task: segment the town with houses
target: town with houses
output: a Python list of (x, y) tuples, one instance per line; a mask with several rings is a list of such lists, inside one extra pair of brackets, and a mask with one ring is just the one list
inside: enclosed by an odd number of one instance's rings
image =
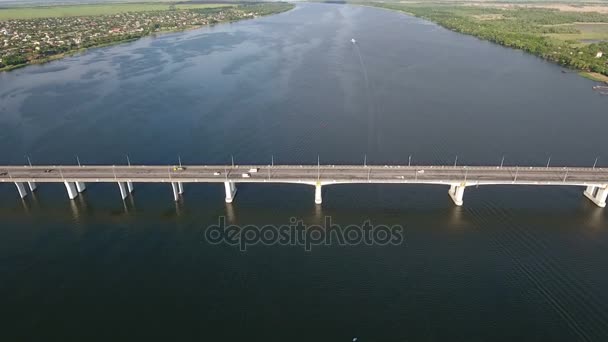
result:
[(5, 70), (30, 63), (43, 62), (60, 57), (68, 53), (82, 49), (135, 39), (152, 33), (166, 31), (177, 31), (221, 22), (241, 20), (267, 14), (276, 10), (266, 5), (238, 5), (240, 6), (198, 9), (169, 9), (165, 11), (130, 12), (111, 15), (25, 19), (0, 21), (0, 70)]

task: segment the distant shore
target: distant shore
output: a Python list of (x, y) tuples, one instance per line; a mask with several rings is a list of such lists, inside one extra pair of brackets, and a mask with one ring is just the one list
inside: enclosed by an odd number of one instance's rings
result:
[(521, 50), (576, 71), (583, 77), (600, 82), (608, 82), (608, 13), (576, 11), (571, 11), (569, 6), (564, 12), (551, 8), (527, 8), (515, 5), (499, 8), (486, 4), (466, 5), (454, 3), (417, 3), (358, 2), (354, 4), (373, 6), (401, 12), (433, 22), (450, 30), (469, 35), (507, 47)]
[[(137, 12), (118, 12), (115, 14), (139, 14), (144, 13), (149, 16), (153, 14), (160, 15), (174, 13), (187, 13), (187, 11), (200, 11), (202, 10), (215, 11), (207, 17), (203, 17), (204, 22), (191, 25), (188, 24), (176, 27), (157, 27), (153, 30), (140, 31), (134, 34), (127, 33), (120, 35), (108, 36), (98, 42), (94, 41), (88, 41), (85, 47), (71, 45), (67, 47), (69, 50), (43, 56), (30, 52), (28, 56), (25, 54), (19, 58), (27, 61), (24, 63), (4, 63), (5, 65), (0, 67), (0, 72), (6, 72), (36, 64), (43, 64), (61, 59), (66, 57), (85, 52), (89, 49), (110, 46), (135, 41), (141, 38), (153, 35), (174, 32), (180, 32), (210, 26), (221, 23), (227, 23), (250, 19), (257, 17), (281, 13), (293, 9), (295, 5), (282, 2), (277, 2), (273, 3), (235, 4), (224, 4), (226, 7), (217, 7), (213, 8), (209, 4), (206, 9), (192, 8), (190, 4), (184, 9), (169, 9), (162, 11), (149, 12), (145, 11)], [(108, 14), (100, 15), (73, 16), (72, 18), (86, 18), (89, 20), (99, 18), (107, 18)], [(60, 19), (66, 17), (52, 17), (48, 18), (18, 19), (15, 20), (37, 20)], [(222, 17), (214, 16), (220, 10), (230, 13)], [(0, 28), (2, 28), (2, 21), (0, 21)], [(0, 57), (6, 57), (1, 54)], [(137, 4), (129, 4), (132, 6)]]

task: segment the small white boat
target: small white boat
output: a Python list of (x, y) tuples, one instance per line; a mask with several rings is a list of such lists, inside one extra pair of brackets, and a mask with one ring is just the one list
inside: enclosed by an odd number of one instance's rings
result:
[(356, 42), (357, 41), (353, 38), (352, 37), (351, 41), (354, 45)]

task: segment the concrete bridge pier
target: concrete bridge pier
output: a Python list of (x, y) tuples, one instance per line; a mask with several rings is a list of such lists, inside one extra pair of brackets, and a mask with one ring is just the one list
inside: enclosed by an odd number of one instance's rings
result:
[(320, 184), (316, 184), (315, 187), (315, 203), (318, 204), (322, 204), (322, 185)]
[(82, 182), (76, 182), (76, 188), (79, 194), (85, 191), (86, 189), (86, 183)]
[(15, 182), (15, 184), (18, 190), (19, 194), (22, 199), (26, 197), (28, 193), (27, 192), (26, 187), (25, 189), (24, 183), (19, 182)]
[(68, 193), (68, 195), (71, 200), (75, 199), (78, 195), (78, 194), (75, 183), (74, 182), (70, 182), (64, 181), (64, 184)]
[(463, 184), (452, 184), (448, 193), (454, 202), (457, 206), (462, 206), (463, 204), (463, 199), (464, 191), (466, 186)]
[(28, 182), (28, 186), (29, 186), (31, 192), (34, 192), (37, 188), (37, 184), (34, 182)]
[(225, 202), (228, 203), (232, 203), (233, 200), (237, 190), (235, 185), (234, 182), (230, 182), (226, 181), (225, 183), (224, 181), (225, 189), (225, 195), (226, 193)]
[(178, 183), (174, 182), (171, 182), (172, 190), (174, 198), (174, 202), (175, 200), (177, 202), (179, 199), (179, 190)]
[(587, 187), (583, 194), (587, 197), (591, 199), (592, 201), (595, 196), (595, 192), (597, 188), (598, 187), (592, 186), (587, 186)]
[(127, 187), (130, 194), (132, 194), (134, 190), (133, 183), (129, 181), (128, 183), (127, 181)]
[(584, 195), (599, 207), (604, 208), (606, 205), (606, 201), (608, 197), (608, 184), (603, 186), (588, 186), (584, 192)]
[(183, 184), (182, 182), (178, 182), (178, 191), (181, 196), (184, 192)]
[(121, 194), (121, 197), (123, 201), (127, 198), (128, 194), (127, 190), (127, 186), (125, 182), (118, 182), (119, 189)]

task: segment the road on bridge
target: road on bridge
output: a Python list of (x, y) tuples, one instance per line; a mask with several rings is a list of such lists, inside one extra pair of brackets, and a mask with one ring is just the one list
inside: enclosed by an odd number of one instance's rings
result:
[[(142, 165), (122, 166), (108, 166), (85, 165), (81, 166), (0, 166), (0, 182), (61, 182), (65, 181), (94, 182), (112, 182), (116, 181), (149, 182), (255, 182), (325, 183), (419, 183), (445, 184), (465, 182), (470, 185), (479, 184), (560, 184), (569, 185), (608, 184), (608, 170), (600, 168), (530, 167), (463, 166), (402, 166), (396, 165), (388, 166), (338, 165), (255, 165), (237, 166), (225, 165), (185, 166), (181, 169), (172, 165), (168, 166), (146, 166)], [(244, 178), (242, 174), (249, 174), (249, 178)], [(249, 172), (254, 167), (258, 172)]]

